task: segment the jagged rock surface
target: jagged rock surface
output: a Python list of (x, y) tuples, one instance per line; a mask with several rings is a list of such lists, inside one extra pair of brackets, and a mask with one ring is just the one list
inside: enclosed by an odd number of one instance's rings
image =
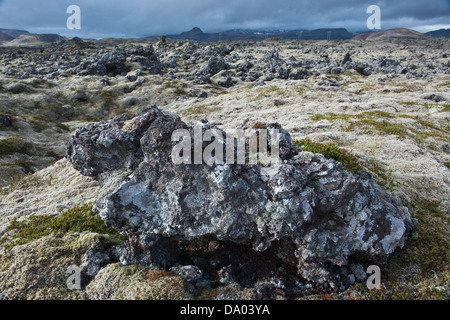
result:
[[(187, 129), (193, 138), (193, 127), (185, 124), (180, 119), (153, 106), (145, 113), (135, 117), (119, 116), (107, 122), (102, 122), (78, 129), (73, 135), (66, 156), (80, 172), (86, 175), (107, 176), (112, 170), (133, 169), (133, 174), (119, 184), (113, 192), (98, 201), (96, 207), (104, 222), (130, 237), (130, 241), (118, 255), (123, 263), (154, 263), (169, 268), (178, 264), (186, 245), (214, 241), (251, 248), (255, 255), (267, 253), (286, 265), (296, 267), (299, 274), (309, 282), (339, 284), (339, 268), (355, 257), (378, 264), (383, 263), (394, 250), (402, 247), (409, 232), (414, 226), (414, 221), (399, 200), (381, 190), (366, 172), (354, 175), (346, 171), (342, 164), (321, 155), (303, 152), (292, 145), (289, 133), (275, 125), (266, 127), (280, 129), (280, 154), (283, 160), (276, 169), (276, 174), (266, 174), (261, 165), (218, 164), (210, 165), (175, 165), (171, 159), (171, 151), (176, 142), (170, 141), (174, 129)], [(197, 259), (200, 268), (216, 268), (219, 263)], [(202, 123), (203, 130), (216, 127), (209, 123)], [(190, 254), (195, 255), (191, 247)]]
[(75, 68), (75, 72), (80, 75), (92, 75), (105, 76), (105, 75), (113, 77), (121, 74), (125, 74), (130, 70), (126, 63), (128, 57), (130, 61), (140, 63), (143, 70), (148, 70), (150, 74), (161, 74), (162, 66), (152, 46), (142, 47), (141, 46), (134, 49), (125, 50), (116, 48), (112, 51), (101, 51), (95, 54), (89, 59), (82, 62)]

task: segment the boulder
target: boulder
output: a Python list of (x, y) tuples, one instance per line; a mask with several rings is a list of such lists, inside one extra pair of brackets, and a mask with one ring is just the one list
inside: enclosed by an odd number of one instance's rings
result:
[(153, 46), (149, 46), (145, 47), (138, 47), (134, 49), (126, 50), (116, 48), (111, 51), (101, 51), (96, 53), (89, 59), (82, 62), (75, 68), (77, 73), (81, 75), (92, 75), (105, 76), (105, 75), (113, 77), (117, 75), (124, 75), (129, 71), (129, 67), (126, 64), (128, 57), (132, 63), (133, 62), (140, 63), (142, 70), (146, 70), (151, 74), (160, 74), (162, 71), (162, 65), (154, 51)]
[(289, 79), (293, 80), (297, 80), (306, 79), (310, 77), (310, 72), (304, 69), (298, 69), (291, 71), (289, 75)]
[(443, 97), (437, 94), (426, 94), (422, 96), (423, 99), (430, 100), (436, 102), (443, 102), (447, 100)]
[[(326, 284), (336, 288), (341, 286), (338, 269), (357, 259), (381, 265), (397, 249), (402, 247), (415, 222), (399, 199), (381, 189), (373, 180), (369, 172), (362, 171), (358, 174), (350, 174), (342, 164), (319, 154), (308, 153), (293, 145), (289, 133), (276, 124), (247, 123), (244, 127), (261, 133), (263, 129), (269, 129), (269, 155), (272, 151), (272, 136), (275, 129), (279, 131), (279, 163), (261, 161), (256, 164), (213, 163), (191, 164), (175, 164), (172, 160), (172, 149), (182, 141), (170, 139), (175, 129), (183, 129), (190, 138), (193, 151), (195, 130), (214, 129), (224, 137), (226, 133), (207, 121), (190, 127), (177, 117), (154, 106), (144, 113), (133, 117), (123, 115), (106, 122), (92, 124), (85, 128), (78, 128), (73, 135), (67, 150), (67, 157), (82, 174), (104, 178), (116, 170), (132, 170), (131, 174), (116, 186), (115, 190), (97, 202), (96, 210), (106, 223), (130, 238), (129, 243), (116, 253), (124, 264), (154, 264), (168, 269), (179, 264), (196, 266), (210, 276), (220, 276), (222, 267), (227, 266), (231, 278), (237, 279), (243, 273), (257, 280), (259, 270), (267, 270), (279, 264), (285, 265), (288, 270), (295, 269), (305, 281), (317, 284)], [(227, 139), (217, 139), (225, 151), (229, 143), (235, 155), (237, 141), (227, 135)], [(209, 142), (203, 141), (200, 149), (204, 152), (209, 146)]]
[(359, 63), (361, 64), (355, 64), (353, 65), (353, 69), (358, 73), (362, 75), (367, 76), (371, 75), (371, 73), (370, 68), (366, 65), (368, 64)]
[(146, 70), (151, 74), (162, 74), (163, 65), (154, 51), (154, 49), (151, 45), (144, 47), (140, 46), (135, 49), (127, 51), (127, 56), (130, 56), (130, 62), (137, 62), (141, 64), (142, 70)]
[(239, 62), (236, 67), (236, 71), (240, 72), (244, 72), (247, 73), (254, 65), (253, 63), (247, 60), (241, 62)]
[(219, 85), (225, 88), (229, 88), (233, 86), (234, 84), (231, 76), (226, 76), (225, 79), (221, 80), (218, 81), (218, 85)]
[(275, 50), (271, 50), (266, 52), (260, 62), (265, 72), (265, 80), (270, 81), (275, 78), (280, 79), (288, 79), (290, 70), (290, 68), (284, 60), (279, 57), (279, 52)]
[(343, 66), (347, 63), (350, 62), (352, 62), (352, 60), (349, 52), (347, 52), (344, 57), (343, 60), (342, 60), (340, 65)]
[(12, 122), (11, 121), (11, 117), (7, 115), (0, 114), (0, 126), (10, 126)]
[(218, 55), (216, 56), (212, 56), (203, 67), (201, 72), (202, 74), (211, 76), (216, 74), (223, 70), (225, 70), (229, 69), (229, 66), (222, 56)]

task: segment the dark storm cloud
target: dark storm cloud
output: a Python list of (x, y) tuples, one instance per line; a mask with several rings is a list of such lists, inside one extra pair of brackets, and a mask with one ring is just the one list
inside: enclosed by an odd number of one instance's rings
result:
[[(404, 0), (390, 1), (386, 0), (368, 1), (346, 0), (339, 1), (327, 0), (323, 1), (315, 0), (154, 0), (147, 1), (131, 0), (124, 1), (114, 0), (42, 0), (38, 2), (34, 0), (0, 0), (0, 27), (26, 29), (34, 32), (97, 37), (110, 36), (140, 36), (177, 33), (188, 30), (195, 26), (202, 28), (205, 32), (214, 32), (237, 28), (258, 29), (276, 28), (293, 29), (299, 28), (310, 29), (325, 27), (344, 27), (352, 31), (365, 30), (368, 16), (366, 10), (369, 5), (380, 5), (382, 16), (382, 28), (403, 27), (423, 29), (450, 25), (450, 5), (448, 0), (418, 0), (412, 1)], [(72, 4), (80, 6), (82, 13), (82, 30), (69, 31), (66, 27), (66, 20), (68, 16), (65, 9)]]

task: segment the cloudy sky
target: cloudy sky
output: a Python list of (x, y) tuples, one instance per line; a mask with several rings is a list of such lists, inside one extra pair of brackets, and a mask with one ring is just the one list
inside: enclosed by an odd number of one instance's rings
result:
[[(189, 30), (193, 27), (198, 26), (205, 32), (217, 32), (234, 29), (311, 29), (333, 27), (343, 27), (351, 31), (365, 31), (368, 15), (365, 10), (371, 5), (378, 5), (381, 10), (381, 29), (387, 29), (397, 27), (406, 27), (422, 32), (443, 28), (450, 28), (450, 0), (362, 0), (235, 0), (66, 0), (0, 0), (0, 28), (24, 29), (34, 33), (58, 33), (65, 36), (75, 36), (92, 38), (111, 37), (139, 37), (152, 35), (173, 34)], [(81, 30), (67, 30), (66, 23), (69, 16), (65, 11), (69, 5), (78, 5), (81, 10)]]

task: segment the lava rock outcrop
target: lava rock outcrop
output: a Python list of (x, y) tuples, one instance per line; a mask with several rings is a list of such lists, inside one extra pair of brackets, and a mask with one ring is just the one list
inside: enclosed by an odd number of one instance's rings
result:
[[(220, 261), (222, 244), (246, 249), (241, 261), (248, 260), (253, 252), (256, 258), (267, 257), (296, 270), (307, 282), (339, 285), (339, 268), (346, 265), (355, 258), (381, 265), (398, 248), (402, 247), (415, 222), (400, 200), (382, 190), (372, 179), (370, 173), (363, 171), (354, 175), (345, 170), (342, 164), (322, 155), (303, 152), (292, 144), (290, 135), (277, 124), (254, 126), (253, 130), (279, 129), (281, 161), (276, 164), (173, 164), (171, 153), (178, 140), (171, 141), (175, 129), (184, 129), (194, 138), (194, 127), (186, 124), (178, 117), (153, 106), (143, 113), (134, 117), (124, 115), (77, 130), (73, 135), (66, 156), (83, 175), (106, 177), (114, 170), (128, 170), (132, 173), (117, 185), (114, 191), (97, 202), (96, 209), (106, 223), (129, 237), (130, 242), (116, 253), (123, 264), (154, 263), (168, 268), (181, 264), (180, 257), (199, 255), (189, 263), (204, 269), (221, 269), (226, 263)], [(225, 136), (225, 132), (205, 121), (201, 125), (203, 131), (213, 128)], [(231, 141), (236, 149), (236, 139), (217, 139), (225, 147)], [(213, 255), (204, 253), (214, 251), (209, 242), (221, 243)], [(235, 255), (228, 263), (238, 265), (241, 259)], [(202, 141), (203, 151), (207, 146), (209, 141)]]

